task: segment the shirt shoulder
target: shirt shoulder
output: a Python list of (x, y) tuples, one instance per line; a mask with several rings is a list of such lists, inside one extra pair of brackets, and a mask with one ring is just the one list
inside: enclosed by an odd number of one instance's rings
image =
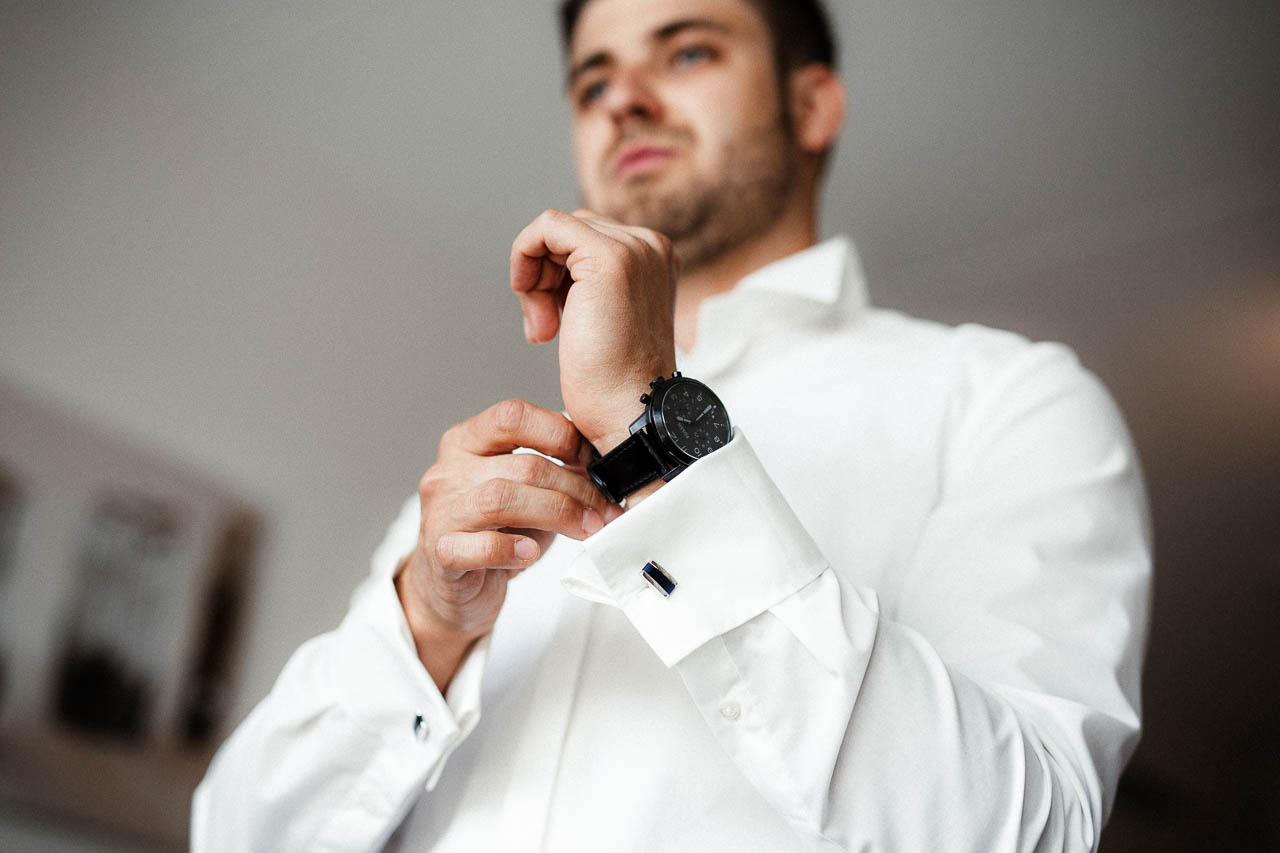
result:
[(974, 323), (949, 325), (883, 309), (869, 309), (847, 327), (847, 343), (857, 355), (855, 368), (870, 375), (847, 380), (853, 383), (873, 383), (876, 398), (906, 440), (918, 448), (923, 443), (940, 447), (939, 465), (958, 454), (965, 456), (1016, 435), (1038, 435), (1041, 441), (1084, 448), (1120, 445), (1127, 448), (1132, 443), (1118, 405), (1098, 377), (1083, 365), (1072, 348), (1060, 342), (1032, 340), (1022, 334)]
[(896, 365), (900, 381), (926, 374), (946, 382), (951, 397), (969, 399), (998, 391), (1009, 383), (1077, 381), (1096, 385), (1096, 377), (1083, 366), (1072, 348), (1062, 342), (1033, 340), (1019, 333), (975, 323), (949, 325), (886, 309), (870, 309), (854, 324), (853, 335), (863, 338), (884, 363)]
[(952, 362), (962, 362), (991, 366), (1046, 348), (1070, 352), (1069, 348), (1057, 342), (1036, 342), (1019, 333), (972, 322), (953, 325), (918, 317), (894, 309), (868, 308), (848, 324), (855, 334), (875, 341), (877, 345), (896, 350), (899, 357)]

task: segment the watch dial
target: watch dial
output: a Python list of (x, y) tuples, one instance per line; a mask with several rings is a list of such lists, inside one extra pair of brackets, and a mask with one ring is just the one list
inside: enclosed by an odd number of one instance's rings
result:
[(666, 433), (676, 448), (691, 458), (700, 458), (726, 445), (732, 436), (727, 411), (718, 398), (705, 386), (698, 382), (677, 379), (663, 397), (661, 408)]

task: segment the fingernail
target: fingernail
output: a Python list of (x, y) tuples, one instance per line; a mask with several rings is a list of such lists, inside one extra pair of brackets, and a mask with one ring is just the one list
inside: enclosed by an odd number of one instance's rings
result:
[(523, 560), (533, 559), (537, 554), (538, 549), (536, 544), (532, 539), (522, 538), (517, 541), (515, 545), (515, 552), (518, 557)]
[(585, 509), (583, 516), (583, 529), (588, 535), (592, 535), (602, 529), (604, 523), (600, 515), (591, 509)]
[(524, 332), (525, 336), (528, 341), (532, 341), (533, 340), (531, 332), (531, 324), (529, 319), (526, 315), (523, 319)]
[(610, 503), (606, 508), (604, 515), (604, 523), (607, 524), (620, 517), (624, 513), (618, 505)]

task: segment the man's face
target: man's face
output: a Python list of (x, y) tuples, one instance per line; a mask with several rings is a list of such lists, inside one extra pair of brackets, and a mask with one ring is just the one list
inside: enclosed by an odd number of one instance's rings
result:
[(770, 35), (762, 16), (743, 0), (591, 0), (579, 19), (570, 52), (570, 85), (575, 159), (586, 206), (628, 224), (650, 226), (674, 240), (686, 269), (697, 267), (756, 236), (777, 220), (795, 183), (796, 153), (780, 96)]

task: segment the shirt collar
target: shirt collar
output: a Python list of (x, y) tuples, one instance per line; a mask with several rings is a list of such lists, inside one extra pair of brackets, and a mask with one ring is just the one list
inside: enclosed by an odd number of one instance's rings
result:
[(867, 292), (861, 263), (853, 243), (848, 237), (842, 235), (833, 237), (760, 268), (742, 278), (734, 288), (733, 293), (766, 292), (795, 296), (827, 305), (834, 305), (843, 298), (852, 307), (866, 307)]
[(843, 236), (837, 236), (766, 265), (745, 276), (730, 290), (706, 299), (699, 308), (697, 343), (691, 352), (677, 350), (677, 362), (682, 370), (706, 381), (718, 377), (735, 363), (766, 316), (777, 322), (801, 323), (815, 312), (824, 316), (836, 311), (854, 314), (867, 307), (868, 299), (862, 266), (852, 241)]

